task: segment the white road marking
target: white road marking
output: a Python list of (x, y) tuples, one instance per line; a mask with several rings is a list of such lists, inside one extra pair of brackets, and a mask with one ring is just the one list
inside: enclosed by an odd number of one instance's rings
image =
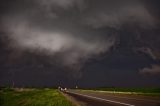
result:
[[(118, 96), (108, 95), (110, 97), (120, 98), (129, 99), (141, 101), (146, 101), (153, 102), (160, 103), (160, 101), (156, 100), (144, 99), (139, 98), (137, 99), (138, 98), (128, 97), (122, 97)], [(95, 92), (99, 92), (100, 91), (93, 91)], [(105, 93), (107, 92), (102, 92), (104, 93)], [(100, 93), (101, 93), (101, 92), (100, 92)]]
[(139, 99), (135, 98), (125, 97), (113, 96), (109, 95), (109, 97), (121, 98), (128, 99), (136, 100), (141, 101), (145, 101), (154, 102), (158, 102), (159, 104), (160, 101), (155, 100), (143, 99)]
[(68, 91), (66, 92), (70, 93), (82, 96), (86, 97), (100, 100), (113, 103), (119, 104), (127, 106), (136, 106), (134, 105), (129, 104), (116, 101), (105, 99), (97, 97), (86, 95), (72, 92), (68, 92)]

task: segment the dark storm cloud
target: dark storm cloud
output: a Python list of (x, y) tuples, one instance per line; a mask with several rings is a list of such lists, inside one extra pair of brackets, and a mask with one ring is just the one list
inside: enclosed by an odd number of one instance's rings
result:
[(104, 0), (98, 2), (100, 2), (101, 7), (97, 7), (97, 9), (95, 9), (96, 6), (92, 6), (95, 7), (93, 8), (89, 11), (91, 13), (87, 13), (86, 17), (85, 18), (85, 23), (86, 23), (91, 26), (95, 28), (103, 27), (107, 26), (108, 27), (116, 28), (120, 28), (125, 24), (135, 24), (141, 27), (146, 28), (150, 26), (151, 27), (153, 27), (155, 25), (155, 21), (156, 21), (148, 11), (145, 6), (141, 2), (137, 1), (128, 1), (124, 0), (118, 1), (114, 0), (115, 2), (109, 0), (107, 1), (102, 1)]
[[(101, 36), (97, 35), (95, 35), (93, 30), (89, 31), (81, 27), (79, 27), (79, 24), (76, 24), (77, 19), (74, 19), (75, 17), (71, 15), (71, 16), (67, 17), (63, 17), (58, 13), (63, 14), (61, 13), (66, 14), (64, 13), (74, 6), (79, 7), (80, 9), (79, 5), (83, 4), (82, 1), (78, 0), (67, 0), (69, 1), (61, 0), (50, 0), (46, 1), (42, 0), (43, 1), (34, 1), (36, 4), (38, 8), (33, 7), (29, 8), (26, 7), (25, 11), (21, 10), (19, 12), (19, 8), (15, 9), (15, 13), (7, 13), (9, 14), (2, 16), (3, 26), (5, 30), (8, 34), (8, 36), (12, 38), (15, 45), (22, 49), (34, 49), (42, 51), (48, 55), (53, 55), (57, 53), (61, 53), (62, 54), (61, 58), (61, 62), (62, 64), (71, 66), (75, 64), (81, 64), (80, 60), (84, 61), (85, 60), (93, 55), (97, 55), (105, 52), (109, 50), (109, 49), (114, 43), (114, 37), (110, 37), (109, 38), (109, 34), (104, 36), (108, 36), (105, 40)], [(52, 10), (51, 12), (52, 8), (53, 6), (53, 12)], [(86, 36), (88, 36), (87, 40)], [(74, 18), (70, 19), (72, 17)], [(38, 22), (35, 21), (38, 20)], [(67, 13), (66, 16), (68, 15)], [(43, 21), (45, 22), (40, 22)]]
[(43, 6), (49, 10), (52, 10), (52, 8), (57, 7), (59, 7), (63, 9), (67, 9), (71, 8), (75, 6), (79, 9), (81, 10), (82, 9), (85, 7), (84, 4), (85, 6), (84, 1), (86, 0), (37, 0), (37, 2), (38, 2)]
[[(120, 68), (124, 69), (125, 65), (131, 66), (133, 63), (123, 62), (126, 61), (131, 61), (129, 57), (131, 57), (136, 54), (135, 58), (139, 58), (140, 53), (146, 54), (145, 58), (151, 58), (151, 62), (147, 62), (148, 66), (152, 64), (157, 64), (153, 62), (159, 60), (160, 54), (158, 45), (160, 41), (159, 36), (159, 20), (158, 16), (159, 11), (157, 6), (155, 7), (156, 3), (143, 0), (74, 0), (13, 0), (5, 0), (0, 3), (1, 14), (0, 17), (0, 29), (2, 33), (1, 40), (5, 36), (8, 40), (3, 41), (5, 45), (2, 47), (7, 49), (1, 50), (1, 54), (5, 54), (8, 59), (4, 58), (3, 66), (7, 67), (8, 64), (11, 64), (10, 68), (13, 67), (23, 67), (16, 70), (20, 70), (27, 71), (23, 68), (27, 66), (32, 68), (29, 70), (54, 70), (52, 74), (56, 74), (58, 72), (55, 70), (60, 70), (65, 74), (67, 73), (72, 74), (77, 77), (80, 76), (79, 69), (83, 69), (82, 66), (86, 66), (85, 62), (86, 63), (92, 59), (96, 58), (97, 59), (103, 55), (109, 55), (110, 58), (106, 58), (106, 67), (112, 68), (116, 66)], [(143, 69), (143, 73), (147, 66), (144, 62), (145, 65), (134, 65), (135, 69)], [(126, 51), (130, 51), (128, 58), (122, 56), (125, 55)], [(115, 58), (122, 59), (112, 63)], [(51, 69), (45, 68), (49, 66), (43, 64), (48, 64)], [(71, 70), (66, 72), (65, 73), (64, 68), (66, 68), (65, 70)], [(35, 58), (32, 61), (29, 57)], [(39, 63), (39, 59), (44, 60)], [(97, 70), (102, 68), (97, 66)], [(31, 64), (34, 64), (35, 67), (33, 68)], [(42, 68), (34, 68), (41, 66)], [(113, 53), (116, 55), (110, 55)], [(16, 57), (13, 59), (14, 55)], [(30, 60), (30, 64), (28, 64)]]
[(140, 73), (146, 75), (144, 74), (148, 75), (146, 74), (151, 75), (160, 75), (160, 65), (156, 65), (158, 64), (154, 65), (153, 65), (149, 68), (142, 68), (144, 69), (140, 70)]
[[(36, 5), (37, 7), (33, 7), (27, 8), (27, 7), (23, 10), (18, 10), (22, 7), (15, 9), (15, 13), (10, 13), (2, 17), (4, 27), (9, 34), (8, 35), (14, 40), (16, 44), (22, 48), (46, 50), (47, 54), (53, 54), (60, 52), (64, 52), (63, 58), (64, 64), (78, 64), (80, 59), (84, 60), (88, 58), (92, 55), (96, 55), (108, 51), (110, 47), (114, 44), (115, 35), (95, 35), (92, 27), (96, 28), (108, 26), (117, 28), (126, 23), (134, 22), (138, 24), (146, 27), (150, 25), (154, 24), (154, 20), (152, 16), (148, 12), (143, 5), (139, 5), (135, 2), (134, 6), (128, 2), (127, 3), (123, 1), (120, 6), (116, 3), (112, 3), (110, 0), (106, 1), (102, 0), (97, 7), (93, 5), (97, 2), (95, 2), (91, 5), (97, 8), (86, 9), (91, 7), (90, 0), (87, 2), (83, 0), (41, 0), (35, 0), (34, 2), (30, 1), (30, 3)], [(90, 31), (85, 29), (86, 25), (91, 25)], [(83, 11), (79, 11), (79, 9), (85, 7)], [(87, 23), (82, 25), (77, 21), (81, 21), (81, 23)], [(103, 39), (103, 36), (108, 36), (108, 38)], [(77, 8), (76, 13), (72, 10)], [(108, 5), (114, 4), (113, 7)], [(85, 36), (89, 36), (88, 37), (87, 41)], [(104, 2), (107, 5), (103, 5)], [(93, 33), (90, 34), (91, 30)], [(74, 33), (77, 31), (78, 33)]]
[(140, 51), (148, 55), (153, 59), (156, 60), (157, 59), (157, 55), (156, 57), (153, 52), (150, 48), (146, 48), (142, 47), (144, 48), (138, 48), (137, 51)]

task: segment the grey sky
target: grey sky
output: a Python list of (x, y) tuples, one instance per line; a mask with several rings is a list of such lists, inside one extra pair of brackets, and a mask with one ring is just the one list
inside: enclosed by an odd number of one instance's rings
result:
[[(99, 0), (22, 0), (24, 1), (18, 0), (2, 0), (0, 4), (1, 13), (0, 17), (1, 27), (0, 25), (1, 37), (1, 45), (2, 49), (0, 49), (1, 58), (2, 80), (0, 83), (5, 83), (8, 76), (6, 73), (15, 72), (21, 73), (22, 71), (27, 72), (27, 67), (31, 68), (28, 74), (35, 70), (40, 70), (36, 73), (41, 75), (43, 70), (49, 71), (53, 76), (59, 75), (57, 80), (61, 78), (71, 80), (72, 78), (78, 80), (80, 84), (85, 79), (83, 76), (89, 75), (88, 79), (92, 79), (96, 72), (105, 80), (105, 76), (101, 75), (105, 73), (107, 78), (107, 72), (115, 73), (116, 72), (120, 74), (122, 73), (130, 75), (129, 72), (130, 68), (128, 69), (124, 68), (125, 64), (129, 67), (134, 62), (128, 62), (133, 60), (136, 64), (130, 73), (134, 72), (136, 78), (144, 74), (140, 73), (150, 72), (149, 73), (155, 73), (154, 69), (156, 68), (156, 73), (160, 63), (159, 61), (160, 53), (158, 44), (160, 40), (159, 33), (159, 20), (158, 18), (159, 8), (156, 8), (156, 1), (148, 4), (148, 1), (140, 0)], [(93, 74), (88, 72), (87, 69), (91, 63), (97, 66), (94, 70)], [(152, 74), (147, 78), (153, 79), (157, 81), (159, 77), (154, 74)], [(106, 64), (105, 68), (98, 65), (97, 61), (102, 64)], [(120, 67), (117, 69), (109, 66), (119, 67), (115, 64), (120, 64)], [(140, 60), (145, 63), (136, 63)], [(156, 85), (153, 80), (150, 84)], [(43, 60), (38, 63), (38, 59)], [(101, 69), (106, 71), (101, 73)], [(106, 61), (108, 62), (101, 63), (101, 61)], [(58, 83), (55, 79), (54, 84)], [(147, 85), (144, 79), (144, 85)], [(134, 56), (137, 60), (132, 59)], [(6, 53), (8, 49), (10, 53)], [(25, 57), (33, 57), (33, 59)], [(33, 63), (36, 65), (32, 67)], [(50, 69), (47, 68), (49, 64)], [(118, 60), (113, 63), (117, 58)], [(156, 76), (153, 78), (150, 76)], [(14, 59), (15, 63), (12, 62)], [(151, 68), (147, 67), (154, 66)], [(63, 76), (67, 75), (67, 77)]]

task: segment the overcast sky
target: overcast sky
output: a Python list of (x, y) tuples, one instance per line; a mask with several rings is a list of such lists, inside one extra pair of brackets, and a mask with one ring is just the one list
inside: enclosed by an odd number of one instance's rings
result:
[(152, 0), (1, 0), (0, 3), (0, 85), (10, 85), (14, 82), (18, 86), (56, 86), (60, 85), (67, 86), (73, 86), (77, 85), (86, 87), (103, 86), (160, 86), (160, 19), (160, 15), (159, 0), (150, 1)]

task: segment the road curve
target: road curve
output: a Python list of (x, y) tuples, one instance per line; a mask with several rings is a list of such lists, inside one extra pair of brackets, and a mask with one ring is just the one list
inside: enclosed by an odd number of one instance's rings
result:
[(84, 106), (160, 106), (160, 98), (156, 98), (147, 96), (129, 95), (123, 94), (114, 94), (101, 92), (85, 91), (73, 90), (69, 90), (65, 92), (67, 94), (72, 97), (76, 100), (81, 103), (84, 103), (80, 105)]

